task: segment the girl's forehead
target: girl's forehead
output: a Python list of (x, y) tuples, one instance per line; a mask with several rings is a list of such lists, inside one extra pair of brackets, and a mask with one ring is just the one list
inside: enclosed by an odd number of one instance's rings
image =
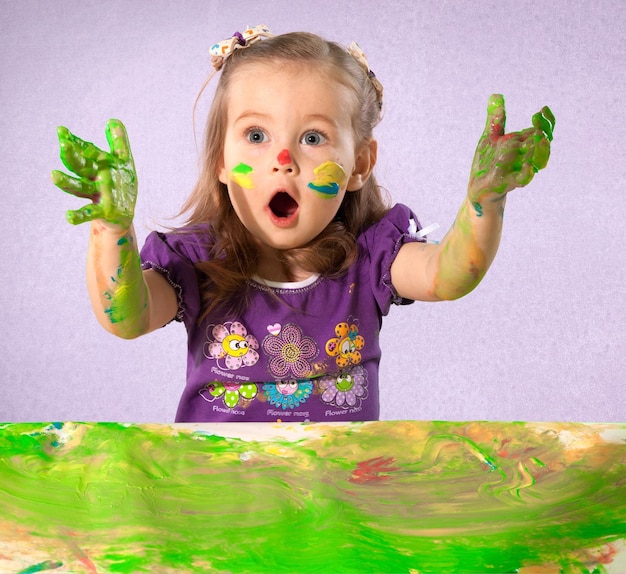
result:
[(231, 81), (246, 82), (252, 81), (261, 82), (267, 81), (269, 83), (277, 81), (294, 82), (305, 82), (321, 81), (329, 87), (337, 86), (343, 88), (347, 87), (345, 82), (340, 81), (340, 75), (329, 65), (320, 62), (296, 61), (278, 59), (261, 62), (252, 62), (240, 64), (232, 76)]
[(229, 83), (227, 101), (232, 101), (233, 96), (238, 96), (242, 99), (265, 96), (282, 92), (300, 92), (316, 92), (323, 100), (332, 99), (343, 109), (352, 109), (356, 102), (355, 95), (345, 82), (341, 81), (338, 74), (328, 66), (320, 65), (316, 62), (295, 62), (287, 60), (245, 63), (239, 66), (232, 75)]

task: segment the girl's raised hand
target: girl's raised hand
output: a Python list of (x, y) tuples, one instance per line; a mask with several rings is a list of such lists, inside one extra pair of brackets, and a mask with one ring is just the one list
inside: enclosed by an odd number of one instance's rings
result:
[(555, 119), (550, 109), (546, 106), (532, 118), (533, 127), (521, 131), (504, 134), (506, 117), (503, 95), (495, 94), (489, 98), (486, 127), (479, 141), (473, 161), (468, 191), (468, 195), (479, 214), (485, 195), (495, 199), (518, 187), (522, 187), (530, 183), (536, 172), (546, 166), (550, 155), (550, 143), (553, 138)]
[(77, 224), (96, 219), (100, 219), (117, 228), (128, 229), (132, 223), (137, 193), (137, 177), (126, 130), (123, 124), (119, 120), (111, 119), (106, 124), (106, 136), (111, 152), (103, 151), (94, 145), (75, 136), (66, 127), (59, 127), (57, 131), (60, 145), (60, 157), (65, 167), (79, 177), (74, 177), (57, 170), (52, 170), (52, 180), (55, 185), (64, 191), (77, 197), (89, 199), (94, 203), (67, 212), (66, 217), (70, 223)]

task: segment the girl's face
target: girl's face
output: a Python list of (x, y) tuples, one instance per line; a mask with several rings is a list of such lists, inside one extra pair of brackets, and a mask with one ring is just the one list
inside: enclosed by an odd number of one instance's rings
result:
[(227, 120), (223, 159), (219, 169), (219, 180), (226, 185), (234, 210), (245, 227), (263, 245), (275, 249), (288, 249), (302, 246), (317, 236), (334, 219), (346, 192), (362, 188), (373, 166), (375, 141), (357, 150), (351, 122), (355, 100), (348, 88), (321, 71), (309, 66), (296, 66), (290, 63), (271, 64), (247, 64), (231, 78), (227, 96)]

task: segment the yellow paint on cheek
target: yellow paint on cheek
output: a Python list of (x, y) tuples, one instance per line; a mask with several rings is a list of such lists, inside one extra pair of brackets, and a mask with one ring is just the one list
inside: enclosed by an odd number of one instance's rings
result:
[(253, 171), (252, 167), (244, 163), (240, 163), (232, 169), (230, 175), (230, 179), (235, 183), (245, 189), (252, 189), (255, 187), (252, 179)]
[(332, 198), (336, 196), (341, 188), (346, 183), (347, 179), (345, 172), (340, 165), (332, 161), (326, 161), (314, 169), (314, 180), (308, 184), (308, 187), (314, 190), (321, 196), (327, 198)]

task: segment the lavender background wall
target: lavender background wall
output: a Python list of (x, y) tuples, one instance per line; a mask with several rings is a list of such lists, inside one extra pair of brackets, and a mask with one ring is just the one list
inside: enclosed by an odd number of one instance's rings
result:
[[(193, 102), (210, 69), (208, 47), (246, 25), (267, 24), (277, 33), (305, 29), (342, 43), (358, 40), (385, 88), (386, 113), (377, 133), (380, 144), (378, 176), (395, 200), (412, 205), (424, 224), (440, 223), (439, 239), (451, 224), (464, 194), (473, 151), (484, 124), (487, 98), (494, 91), (506, 95), (509, 130), (527, 128), (533, 113), (548, 103), (558, 119), (551, 163), (528, 188), (514, 192), (508, 201), (502, 247), (490, 272), (478, 290), (456, 303), (417, 304), (392, 311), (382, 331), (383, 359), (381, 375), (382, 418), (613, 421), (626, 420), (625, 299), (625, 168), (626, 8), (621, 0), (597, 2), (480, 0), (449, 2), (404, 1), (388, 2), (259, 0), (241, 1), (0, 1), (0, 215), (2, 223), (0, 270), (0, 421), (70, 420), (172, 421), (185, 376), (185, 333), (177, 324), (133, 342), (118, 340), (101, 329), (91, 314), (83, 275), (89, 228), (67, 225), (63, 212), (83, 203), (61, 193), (49, 181), (49, 170), (60, 167), (55, 129), (60, 124), (102, 146), (107, 118), (120, 117), (129, 130), (140, 180), (136, 223), (140, 240), (177, 212), (199, 172), (192, 125)], [(197, 111), (199, 138), (209, 100), (205, 95)]]

